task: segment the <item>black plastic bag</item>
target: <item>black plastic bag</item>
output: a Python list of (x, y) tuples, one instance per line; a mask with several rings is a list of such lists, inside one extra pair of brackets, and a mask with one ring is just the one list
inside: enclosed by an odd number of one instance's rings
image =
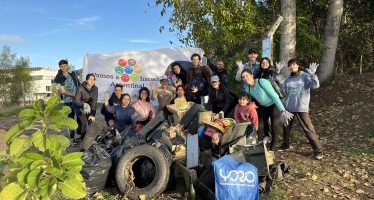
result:
[(108, 152), (101, 147), (94, 143), (89, 149), (84, 152), (82, 159), (85, 163), (83, 167), (81, 172), (83, 177), (86, 184), (86, 188), (87, 196), (91, 196), (98, 192), (102, 191), (105, 185), (111, 165), (112, 165), (111, 157)]

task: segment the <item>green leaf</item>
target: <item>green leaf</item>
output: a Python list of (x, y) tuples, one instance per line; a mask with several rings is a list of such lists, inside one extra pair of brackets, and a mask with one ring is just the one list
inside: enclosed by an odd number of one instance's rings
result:
[(64, 116), (66, 116), (72, 112), (71, 108), (68, 106), (63, 106), (61, 110), (60, 110), (57, 112)]
[(31, 171), (27, 168), (22, 169), (19, 173), (18, 171), (17, 176), (18, 183), (26, 183), (26, 178), (27, 174)]
[(48, 148), (52, 153), (58, 149), (61, 148), (64, 150), (68, 147), (70, 146), (70, 140), (66, 137), (62, 135), (47, 135), (47, 144)]
[(58, 184), (58, 188), (61, 190), (64, 195), (74, 199), (80, 199), (85, 197), (86, 195), (85, 189), (84, 187), (84, 183), (78, 180), (74, 179), (70, 179), (70, 180), (65, 181)]
[(17, 200), (26, 200), (28, 195), (29, 191), (27, 188), (25, 191), (20, 194), (17, 198)]
[(19, 158), (13, 160), (17, 163), (19, 163), (19, 165), (25, 166), (25, 167), (29, 165), (29, 164), (33, 162), (33, 160), (25, 157), (26, 156), (22, 156)]
[(62, 170), (54, 167), (47, 167), (46, 169), (45, 167), (45, 172), (49, 173), (50, 174), (56, 176), (60, 176), (58, 175), (62, 173)]
[(43, 113), (44, 111), (45, 105), (43, 100), (40, 99), (38, 100), (34, 103), (33, 108), (35, 110)]
[(8, 145), (9, 145), (12, 140), (22, 134), (25, 129), (20, 127), (18, 122), (18, 124), (15, 125), (8, 130), (4, 138), (4, 139)]
[(83, 167), (72, 167), (74, 168), (70, 168), (63, 174), (61, 175), (65, 178), (63, 179), (76, 179), (82, 181), (83, 181), (83, 177), (81, 173), (80, 172), (82, 168)]
[(60, 132), (61, 130), (61, 129), (58, 124), (53, 123), (49, 123), (47, 127), (49, 129), (53, 130), (57, 132)]
[(76, 121), (74, 119), (70, 118), (66, 118), (62, 120), (58, 123), (58, 124), (60, 128), (68, 128), (66, 129), (72, 130), (77, 129), (78, 125)]
[(3, 200), (12, 199), (17, 199), (17, 197), (25, 190), (17, 183), (11, 183), (5, 187), (1, 192), (0, 195), (0, 199), (5, 199)]
[(49, 98), (46, 104), (45, 110), (47, 111), (51, 111), (53, 109), (57, 107), (60, 102), (60, 98), (56, 96), (53, 96)]
[[(59, 168), (57, 169), (62, 169), (62, 168), (59, 161), (60, 159), (59, 157), (52, 157), (51, 159), (54, 167)], [(62, 161), (63, 157), (61, 157), (61, 161)]]
[(22, 129), (26, 129), (24, 130), (31, 128), (29, 127), (33, 127), (34, 123), (34, 121), (29, 119), (25, 120), (23, 120), (19, 123), (19, 127)]
[(44, 139), (45, 135), (42, 131), (38, 130), (32, 135), (33, 141), (33, 143), (36, 148), (43, 152), (47, 149), (45, 149), (46, 146), (45, 141)]
[(37, 169), (34, 169), (29, 173), (27, 177), (27, 181), (28, 187), (32, 189), (32, 190), (36, 190), (38, 187), (40, 181), (40, 177), (42, 173), (42, 170), (39, 168), (35, 168)]
[(42, 155), (35, 153), (27, 153), (23, 156), (34, 161), (39, 160), (43, 160), (45, 159)]
[(63, 159), (62, 166), (66, 169), (71, 168), (69, 167), (83, 166), (84, 164), (84, 163), (81, 158), (83, 154), (83, 152), (76, 152), (72, 153), (65, 155)]
[(46, 165), (48, 163), (44, 160), (35, 160), (37, 161), (33, 161), (30, 167), (30, 169), (34, 169), (42, 165)]
[(17, 157), (21, 155), (24, 152), (29, 149), (30, 145), (30, 144), (27, 139), (23, 139), (15, 138), (12, 142), (10, 146), (9, 152), (12, 157)]
[(35, 110), (33, 109), (25, 109), (21, 111), (20, 112), (18, 115), (20, 119), (21, 117), (21, 120), (26, 120), (27, 118), (27, 120), (35, 118)]

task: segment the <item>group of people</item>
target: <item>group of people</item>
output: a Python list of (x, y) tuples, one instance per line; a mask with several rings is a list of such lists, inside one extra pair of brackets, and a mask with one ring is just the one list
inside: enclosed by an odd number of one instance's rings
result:
[[(159, 78), (160, 84), (159, 88), (154, 83), (150, 85), (150, 89), (144, 87), (139, 90), (137, 102), (131, 102), (131, 96), (123, 91), (123, 86), (119, 84), (115, 85), (114, 92), (110, 97), (106, 97), (101, 111), (108, 126), (114, 127), (121, 131), (130, 126), (134, 127), (135, 131), (139, 131), (150, 121), (155, 118), (156, 114), (161, 112), (166, 120), (171, 115), (167, 105), (176, 104), (180, 107), (190, 102), (204, 105), (206, 109), (216, 113), (223, 112), (226, 117), (233, 117), (237, 123), (251, 122), (257, 131), (260, 140), (271, 138), (270, 151), (277, 150), (278, 136), (276, 127), (281, 120), (283, 127), (283, 143), (280, 149), (285, 150), (290, 148), (290, 132), (295, 117), (299, 120), (313, 149), (313, 156), (318, 159), (322, 159), (322, 148), (309, 116), (310, 90), (320, 87), (318, 78), (315, 74), (318, 64), (313, 64), (307, 69), (307, 73), (302, 71), (296, 59), (289, 60), (287, 65), (291, 73), (284, 81), (278, 73), (282, 67), (282, 63), (278, 63), (275, 69), (271, 64), (270, 59), (265, 57), (257, 62), (258, 52), (254, 49), (249, 49), (248, 54), (249, 61), (244, 64), (237, 62), (238, 68), (235, 79), (242, 82), (242, 91), (238, 97), (228, 89), (228, 74), (225, 69), (223, 60), (219, 58), (215, 66), (208, 58), (207, 65), (201, 65), (201, 57), (198, 53), (191, 56), (192, 67), (187, 70), (176, 62), (171, 64), (171, 78), (165, 75)], [(77, 131), (78, 141), (83, 139), (86, 131), (87, 124), (95, 120), (96, 106), (99, 91), (95, 85), (95, 78), (94, 74), (88, 74), (85, 81), (80, 85), (76, 72), (69, 72), (67, 60), (60, 60), (59, 65), (60, 69), (55, 79), (60, 93), (65, 104), (74, 110), (68, 117), (76, 117), (79, 125)], [(157, 112), (151, 102), (158, 99), (159, 106)], [(71, 131), (70, 137), (74, 138), (75, 131)]]

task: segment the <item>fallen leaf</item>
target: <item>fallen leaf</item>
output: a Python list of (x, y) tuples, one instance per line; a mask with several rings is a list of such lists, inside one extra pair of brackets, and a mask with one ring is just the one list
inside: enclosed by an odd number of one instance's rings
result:
[(311, 179), (314, 181), (315, 181), (319, 178), (315, 175), (312, 175)]
[(359, 189), (355, 191), (357, 192), (355, 193), (361, 194), (365, 193), (364, 190), (360, 189)]

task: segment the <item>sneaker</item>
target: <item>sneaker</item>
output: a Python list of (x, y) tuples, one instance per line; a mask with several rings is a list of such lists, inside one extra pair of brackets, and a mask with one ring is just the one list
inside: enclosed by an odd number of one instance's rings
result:
[(315, 152), (314, 151), (313, 156), (316, 160), (320, 160), (324, 157), (323, 156), (322, 152)]
[(293, 149), (293, 147), (291, 146), (283, 146), (283, 145), (279, 147), (277, 151), (283, 152), (281, 151), (287, 151)]

